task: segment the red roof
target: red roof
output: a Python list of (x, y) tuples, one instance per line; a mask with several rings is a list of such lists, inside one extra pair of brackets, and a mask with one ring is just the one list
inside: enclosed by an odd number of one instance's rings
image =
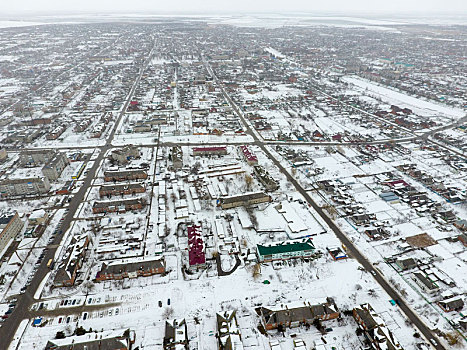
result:
[(226, 150), (226, 147), (224, 146), (220, 146), (216, 147), (195, 147), (194, 146), (193, 151), (200, 152), (204, 152), (217, 151)]
[(188, 234), (189, 256), (189, 265), (191, 266), (201, 264), (205, 264), (206, 261), (204, 249), (204, 242), (203, 242), (201, 226), (194, 225), (187, 228)]
[(240, 147), (244, 155), (248, 161), (252, 161), (257, 162), (257, 158), (255, 154), (252, 153), (246, 145), (245, 145), (240, 146)]

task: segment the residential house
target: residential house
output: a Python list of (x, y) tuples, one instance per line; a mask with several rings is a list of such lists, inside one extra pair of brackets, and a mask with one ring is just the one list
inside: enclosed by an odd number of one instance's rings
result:
[(179, 146), (174, 146), (173, 148), (172, 146), (171, 158), (173, 165), (174, 169), (181, 169), (183, 165), (183, 157), (182, 148)]
[(467, 247), (467, 234), (462, 234), (457, 237), (460, 242), (465, 246)]
[(464, 306), (464, 302), (463, 301), (462, 296), (456, 296), (438, 301), (438, 305), (446, 312), (454, 311), (458, 311), (462, 310)]
[(243, 145), (239, 147), (241, 148), (240, 149), (244, 158), (249, 165), (256, 165), (258, 164), (258, 160), (257, 156), (253, 153), (251, 151), (248, 146), (244, 145)]
[(8, 157), (8, 156), (7, 152), (5, 148), (0, 148), (0, 163), (1, 163), (5, 162)]
[(415, 272), (412, 274), (412, 278), (417, 285), (425, 292), (430, 294), (435, 293), (439, 290), (439, 289), (438, 285), (429, 279), (424, 273), (420, 272)]
[(256, 165), (255, 167), (254, 165), (254, 172), (259, 181), (260, 181), (267, 191), (274, 191), (278, 189), (279, 185), (277, 181), (261, 166), (260, 165)]
[(218, 350), (243, 350), (244, 348), (242, 341), (242, 337), (236, 316), (236, 310), (230, 310), (215, 314), (216, 315), (218, 337)]
[(187, 228), (188, 240), (188, 250), (189, 266), (201, 266), (205, 265), (206, 261), (204, 240), (203, 239), (202, 230), (201, 226), (193, 225)]
[(57, 152), (52, 150), (31, 150), (27, 151), (22, 151), (19, 156), (19, 163), (21, 167), (33, 167), (48, 163), (55, 157)]
[(182, 349), (188, 350), (188, 342), (187, 325), (185, 319), (175, 319), (171, 321), (166, 321), (165, 328), (165, 333), (163, 341), (163, 349), (166, 350), (184, 350)]

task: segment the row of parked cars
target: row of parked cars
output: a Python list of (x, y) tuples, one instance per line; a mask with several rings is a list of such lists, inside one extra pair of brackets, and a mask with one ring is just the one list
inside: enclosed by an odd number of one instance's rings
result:
[[(9, 307), (7, 311), (0, 317), (0, 322), (2, 322), (4, 322), (10, 315), (13, 311), (16, 306), (17, 298), (10, 300), (10, 304), (7, 306)], [(1, 327), (1, 323), (0, 323), (0, 327)]]

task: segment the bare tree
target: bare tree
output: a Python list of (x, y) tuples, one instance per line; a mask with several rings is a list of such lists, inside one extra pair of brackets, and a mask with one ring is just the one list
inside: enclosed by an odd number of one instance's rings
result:
[(174, 311), (172, 307), (166, 307), (162, 315), (164, 319), (168, 319), (172, 318)]

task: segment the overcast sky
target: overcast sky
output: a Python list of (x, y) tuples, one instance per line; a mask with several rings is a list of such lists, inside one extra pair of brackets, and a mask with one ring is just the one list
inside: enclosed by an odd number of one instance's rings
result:
[(94, 11), (103, 12), (140, 12), (149, 11), (153, 13), (215, 13), (238, 12), (290, 12), (303, 11), (314, 13), (326, 11), (330, 12), (369, 13), (373, 12), (380, 13), (384, 12), (397, 13), (433, 13), (440, 12), (467, 15), (467, 0), (326, 0), (199, 0), (72, 0), (1, 0), (0, 14), (40, 12), (44, 13), (69, 12), (90, 12)]

